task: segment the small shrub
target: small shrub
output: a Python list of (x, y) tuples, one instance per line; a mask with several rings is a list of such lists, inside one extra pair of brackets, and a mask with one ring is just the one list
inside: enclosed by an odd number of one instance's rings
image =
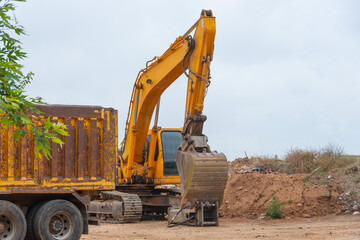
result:
[(291, 199), (289, 199), (288, 202), (291, 203), (294, 201)]
[(310, 180), (310, 176), (308, 176), (304, 178), (303, 183), (309, 182)]
[(286, 172), (290, 174), (299, 173), (310, 173), (314, 168), (315, 170), (316, 162), (315, 163), (316, 156), (316, 151), (309, 149), (310, 150), (296, 149), (290, 149), (286, 155), (285, 158), (285, 162), (287, 163)]
[(321, 171), (323, 171), (327, 172), (335, 168), (340, 168), (345, 166), (351, 163), (353, 161), (348, 158), (344, 156), (344, 152), (342, 148), (331, 144), (328, 144), (328, 145), (320, 149), (317, 155), (316, 162), (319, 167), (320, 167)]
[(268, 215), (272, 218), (280, 218), (284, 213), (284, 205), (279, 202), (277, 196), (275, 195), (274, 194), (272, 200), (267, 207), (267, 215)]

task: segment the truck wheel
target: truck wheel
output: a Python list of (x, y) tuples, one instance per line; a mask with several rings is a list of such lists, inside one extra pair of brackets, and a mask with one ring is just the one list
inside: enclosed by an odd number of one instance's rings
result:
[(83, 230), (83, 221), (82, 216), (79, 210), (75, 205), (68, 201), (58, 199), (60, 200), (54, 200), (44, 203), (37, 211), (33, 220), (33, 227), (34, 235), (36, 239), (47, 240), (54, 240), (58, 239), (65, 240), (77, 240), (81, 237)]
[(34, 237), (33, 224), (35, 215), (37, 211), (45, 202), (38, 202), (30, 207), (27, 213), (26, 218), (27, 226), (27, 230), (25, 240), (36, 240), (35, 235)]
[(25, 238), (26, 230), (26, 222), (25, 217), (22, 211), (14, 204), (8, 201), (0, 200), (0, 240), (22, 240)]

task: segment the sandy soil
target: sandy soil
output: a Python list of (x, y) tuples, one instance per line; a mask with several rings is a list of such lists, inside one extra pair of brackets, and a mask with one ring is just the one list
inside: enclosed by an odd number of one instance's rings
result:
[(302, 218), (283, 219), (273, 220), (269, 219), (259, 220), (255, 220), (235, 218), (220, 218), (220, 227), (214, 227), (198, 228), (190, 226), (179, 226), (172, 228), (167, 228), (165, 221), (146, 221), (133, 224), (103, 224), (100, 226), (90, 226), (90, 234), (82, 236), (81, 240), (96, 240), (105, 239), (109, 240), (128, 239), (135, 239), (162, 240), (169, 239), (174, 240), (197, 239), (201, 240), (218, 239), (289, 239), (293, 240), (300, 239), (310, 239), (315, 240), (334, 239), (338, 240), (349, 239), (353, 240), (360, 239), (360, 215), (341, 215), (339, 216), (329, 215), (324, 217), (318, 217), (306, 219)]
[(275, 194), (278, 198), (280, 203), (284, 205), (285, 209), (284, 217), (306, 217), (322, 216), (335, 213), (339, 214), (343, 207), (343, 203), (338, 198), (339, 192), (335, 186), (319, 185), (312, 185), (306, 180), (307, 174), (296, 174), (292, 175), (282, 174), (275, 175), (271, 174), (249, 173), (245, 174), (233, 174), (228, 180), (224, 196), (224, 200), (219, 212), (220, 216), (233, 217), (239, 217), (256, 218), (265, 214), (268, 206)]

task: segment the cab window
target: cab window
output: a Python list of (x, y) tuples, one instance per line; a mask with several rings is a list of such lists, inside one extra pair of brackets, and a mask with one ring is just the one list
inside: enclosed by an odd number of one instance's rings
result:
[(164, 164), (163, 169), (163, 175), (166, 176), (177, 176), (178, 174), (177, 168), (176, 165), (176, 155), (178, 146), (181, 144), (182, 140), (182, 136), (180, 131), (163, 131), (161, 134), (162, 145), (163, 151), (163, 160)]
[[(145, 154), (146, 152), (147, 160), (149, 156), (149, 152), (151, 137), (150, 133), (149, 135), (147, 135), (146, 141), (144, 149)], [(157, 161), (158, 156), (159, 152), (158, 140), (157, 142), (156, 140), (156, 144), (154, 157), (154, 161)]]

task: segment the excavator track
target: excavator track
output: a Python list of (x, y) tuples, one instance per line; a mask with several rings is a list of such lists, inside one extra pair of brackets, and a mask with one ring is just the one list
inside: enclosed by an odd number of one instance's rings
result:
[(91, 223), (97, 225), (101, 222), (110, 223), (123, 223), (138, 222), (142, 216), (142, 203), (140, 198), (137, 194), (133, 194), (116, 191), (105, 191), (101, 193), (99, 199), (91, 201), (88, 207), (88, 218)]
[(123, 222), (125, 223), (134, 222), (138, 222), (140, 219), (142, 215), (142, 206), (140, 197), (138, 195), (115, 191), (106, 191), (101, 193), (101, 198), (104, 200), (117, 200), (123, 202)]

